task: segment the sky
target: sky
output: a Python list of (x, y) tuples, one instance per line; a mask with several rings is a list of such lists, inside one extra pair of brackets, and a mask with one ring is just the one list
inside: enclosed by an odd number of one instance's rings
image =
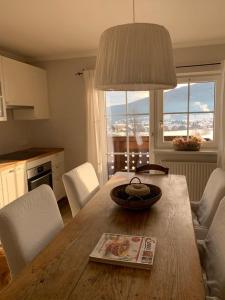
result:
[[(106, 100), (107, 98), (106, 105), (107, 107), (112, 106), (118, 105), (125, 104), (126, 100), (126, 95), (124, 91), (110, 91), (106, 93)], [(127, 93), (129, 103), (145, 98), (149, 97), (149, 91), (135, 91), (129, 92), (128, 90), (128, 95)], [(186, 83), (182, 84), (178, 83), (177, 88), (180, 88), (186, 86), (188, 85)], [(166, 93), (170, 91), (171, 91), (171, 89), (163, 91)], [(195, 83), (190, 83), (193, 84)]]
[[(203, 82), (201, 83), (191, 83), (190, 96), (190, 112), (208, 112), (214, 110), (214, 88), (213, 90), (214, 82)], [(175, 89), (165, 90), (164, 93), (164, 113), (177, 112), (186, 112), (188, 109), (188, 83), (181, 84), (179, 83)], [(111, 108), (117, 106), (125, 107), (126, 101), (126, 92), (122, 91), (111, 91), (106, 93), (106, 106)], [(141, 102), (138, 104), (137, 100), (141, 100), (145, 99), (149, 97), (149, 91), (135, 91), (129, 92), (128, 90), (127, 95), (128, 104), (136, 102), (137, 106), (144, 106)]]
[[(112, 106), (124, 104), (126, 103), (126, 93), (123, 91), (110, 91), (106, 93), (106, 100), (107, 98), (106, 105), (107, 107)], [(137, 100), (149, 97), (149, 92), (147, 91), (135, 91), (129, 92), (128, 90), (127, 94), (128, 100), (129, 103), (137, 101)]]

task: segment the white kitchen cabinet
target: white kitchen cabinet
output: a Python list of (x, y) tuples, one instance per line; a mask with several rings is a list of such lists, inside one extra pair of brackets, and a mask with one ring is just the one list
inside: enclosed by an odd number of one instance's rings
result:
[(1, 171), (0, 169), (0, 208), (6, 205), (28, 192), (27, 177), (27, 169), (33, 168), (33, 167), (41, 165), (49, 161), (51, 161), (52, 170), (53, 188), (57, 201), (65, 196), (65, 191), (62, 180), (62, 176), (64, 173), (64, 151), (62, 151), (57, 153), (49, 155), (39, 159), (29, 161), (26, 163), (21, 163), (12, 165)]
[(33, 68), (32, 66), (6, 57), (2, 57), (2, 65), (4, 80), (5, 96), (7, 105), (20, 106), (30, 106), (34, 105), (34, 101), (33, 96), (34, 88)]
[(2, 207), (8, 204), (13, 201), (27, 192), (26, 168), (26, 167), (25, 163), (23, 164), (15, 165), (11, 166), (0, 173), (0, 206)]
[(17, 197), (17, 189), (16, 174), (15, 167), (11, 167), (1, 172), (2, 188), (3, 192), (4, 206), (15, 200)]
[(2, 65), (2, 61), (0, 56), (0, 121), (5, 121), (7, 120), (6, 109), (5, 96), (4, 91), (3, 80)]
[(47, 119), (49, 116), (48, 98), (47, 87), (47, 78), (46, 71), (40, 68), (5, 57), (1, 57), (2, 62), (2, 66), (3, 82), (5, 94), (5, 100), (7, 107), (13, 109), (13, 115), (14, 119), (22, 120), (43, 119)]

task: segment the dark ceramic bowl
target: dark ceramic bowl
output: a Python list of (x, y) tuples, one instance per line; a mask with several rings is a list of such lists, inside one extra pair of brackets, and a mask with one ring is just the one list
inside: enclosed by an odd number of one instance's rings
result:
[(123, 208), (134, 210), (140, 210), (149, 208), (154, 204), (161, 198), (162, 194), (161, 189), (157, 186), (150, 184), (146, 184), (150, 189), (150, 193), (146, 195), (141, 197), (139, 196), (132, 196), (128, 195), (125, 191), (126, 186), (128, 186), (128, 184), (124, 184), (116, 187), (111, 190), (110, 195), (113, 201)]

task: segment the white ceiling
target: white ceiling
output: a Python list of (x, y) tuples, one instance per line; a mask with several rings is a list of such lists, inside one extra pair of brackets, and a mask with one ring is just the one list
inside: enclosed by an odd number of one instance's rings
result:
[[(42, 60), (78, 56), (95, 55), (100, 35), (103, 31), (109, 27), (119, 24), (127, 23), (132, 21), (132, 0), (0, 0), (0, 48), (22, 55), (31, 57)], [(201, 45), (208, 45), (225, 43), (225, 0), (136, 0), (136, 22), (142, 22), (157, 23), (165, 26), (170, 32), (174, 47), (179, 47)]]

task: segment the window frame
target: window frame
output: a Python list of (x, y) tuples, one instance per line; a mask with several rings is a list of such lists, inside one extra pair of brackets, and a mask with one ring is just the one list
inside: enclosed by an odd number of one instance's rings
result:
[[(218, 144), (218, 132), (220, 121), (219, 112), (221, 93), (221, 74), (217, 72), (214, 74), (209, 74), (207, 71), (207, 74), (187, 74), (177, 75), (177, 83), (200, 82), (206, 82), (215, 81), (215, 85), (214, 120), (214, 125), (213, 132), (214, 140), (212, 141), (206, 142), (202, 144), (202, 149), (213, 149), (217, 148)], [(157, 116), (155, 125), (157, 138), (156, 143), (156, 147), (160, 149), (172, 149), (172, 141), (164, 141), (163, 134), (163, 114), (164, 116), (163, 107), (163, 91), (157, 91), (157, 97), (156, 112)], [(191, 112), (186, 113), (190, 116)]]
[[(127, 92), (133, 92), (131, 91), (123, 91), (126, 92), (126, 99), (125, 103), (126, 107), (126, 112), (123, 114), (116, 114), (114, 115), (121, 116), (125, 116), (126, 118), (126, 135), (124, 136), (126, 139), (126, 145), (128, 151), (129, 148), (129, 139), (130, 135), (129, 134), (127, 125), (128, 123), (128, 119), (127, 118), (131, 116), (142, 116), (144, 115), (149, 116), (149, 139), (148, 148), (149, 162), (152, 163), (153, 161), (152, 155), (154, 148), (155, 143), (154, 140), (154, 128), (155, 120), (154, 116), (155, 106), (155, 92), (151, 90), (146, 90), (149, 94), (149, 106), (148, 104), (149, 109), (148, 113), (129, 113), (127, 109), (128, 101)], [(104, 160), (106, 164), (106, 167), (108, 176), (110, 176), (108, 170), (108, 156), (111, 156), (112, 154), (117, 155), (125, 155), (125, 152), (110, 152), (108, 151), (107, 138), (108, 138), (107, 133), (107, 123), (108, 119), (110, 119), (112, 115), (108, 114), (107, 115), (106, 100), (106, 95), (107, 91), (105, 91), (104, 94), (104, 111), (105, 133), (105, 139), (106, 145), (105, 158)], [(129, 165), (130, 156), (134, 153), (135, 155), (139, 155), (139, 152), (127, 151), (127, 156), (128, 164), (127, 162), (128, 167), (126, 172), (133, 172), (135, 171), (130, 168), (129, 169), (130, 163)], [(142, 154), (147, 154), (147, 152), (143, 152)]]

